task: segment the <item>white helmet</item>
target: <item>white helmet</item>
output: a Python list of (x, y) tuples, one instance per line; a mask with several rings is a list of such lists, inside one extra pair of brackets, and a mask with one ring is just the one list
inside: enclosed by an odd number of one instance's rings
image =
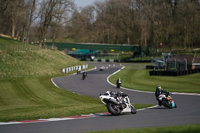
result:
[(158, 89), (162, 89), (161, 86), (157, 86), (156, 88)]

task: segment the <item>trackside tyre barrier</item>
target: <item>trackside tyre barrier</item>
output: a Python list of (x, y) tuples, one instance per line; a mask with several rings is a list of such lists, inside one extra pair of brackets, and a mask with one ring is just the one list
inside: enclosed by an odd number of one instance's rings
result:
[(152, 76), (179, 76), (192, 74), (196, 73), (200, 73), (200, 69), (199, 68), (195, 69), (182, 71), (164, 71), (160, 70), (162, 71), (157, 70), (149, 71), (149, 75)]
[(120, 60), (116, 59), (95, 59), (91, 61), (100, 62), (120, 62)]
[(82, 65), (74, 66), (66, 68), (64, 68), (61, 70), (63, 73), (67, 73), (73, 71), (78, 70), (82, 71), (80, 70), (87, 69), (88, 68), (88, 64), (84, 65)]
[(107, 62), (110, 62), (110, 60), (108, 59), (104, 60)]
[(114, 59), (114, 62), (120, 62), (120, 60), (116, 59)]

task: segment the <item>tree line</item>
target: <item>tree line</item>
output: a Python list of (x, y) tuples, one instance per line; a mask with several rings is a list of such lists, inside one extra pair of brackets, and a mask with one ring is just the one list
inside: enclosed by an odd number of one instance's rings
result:
[(44, 1), (36, 0), (0, 0), (0, 32), (15, 37), (19, 40), (29, 42), (34, 41), (38, 41), (42, 47), (46, 39), (53, 39), (53, 45), (55, 41), (73, 40), (75, 42), (95, 43), (114, 44), (127, 44), (132, 45), (134, 44), (156, 48), (161, 46), (164, 47), (172, 48), (173, 46), (185, 48), (199, 46), (200, 40), (200, 0), (106, 0), (102, 1), (98, 0), (93, 4), (83, 8), (78, 8), (75, 4), (73, 0), (42, 0)]
[(49, 32), (51, 32), (52, 36), (51, 38), (55, 38), (56, 33), (59, 28), (62, 29), (69, 18), (68, 16), (70, 12), (73, 12), (75, 6), (73, 1), (71, 0), (0, 0), (0, 33), (10, 35), (14, 38), (23, 42), (27, 42), (29, 43), (33, 41), (37, 41), (42, 47), (46, 39), (48, 31)]

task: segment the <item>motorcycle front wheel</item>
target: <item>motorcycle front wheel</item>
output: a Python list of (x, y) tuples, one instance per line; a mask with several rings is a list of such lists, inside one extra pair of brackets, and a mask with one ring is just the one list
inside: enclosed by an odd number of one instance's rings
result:
[(169, 105), (168, 100), (164, 99), (162, 99), (163, 105), (168, 108), (171, 109), (172, 108), (170, 104)]
[(119, 105), (117, 105), (113, 103), (107, 103), (107, 108), (110, 113), (115, 116), (117, 116), (121, 114), (121, 111)]
[(132, 114), (136, 114), (137, 112), (134, 106), (131, 106), (131, 112)]

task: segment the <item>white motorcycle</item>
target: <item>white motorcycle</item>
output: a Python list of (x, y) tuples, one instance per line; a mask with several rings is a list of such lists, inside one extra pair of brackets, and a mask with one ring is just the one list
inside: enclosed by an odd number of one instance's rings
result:
[(115, 116), (117, 116), (123, 113), (129, 113), (136, 114), (137, 111), (136, 110), (134, 106), (130, 103), (130, 99), (129, 99), (128, 95), (122, 92), (114, 92), (108, 91), (104, 94), (100, 94), (100, 96), (99, 96), (103, 104), (105, 104), (105, 105), (110, 113)]

